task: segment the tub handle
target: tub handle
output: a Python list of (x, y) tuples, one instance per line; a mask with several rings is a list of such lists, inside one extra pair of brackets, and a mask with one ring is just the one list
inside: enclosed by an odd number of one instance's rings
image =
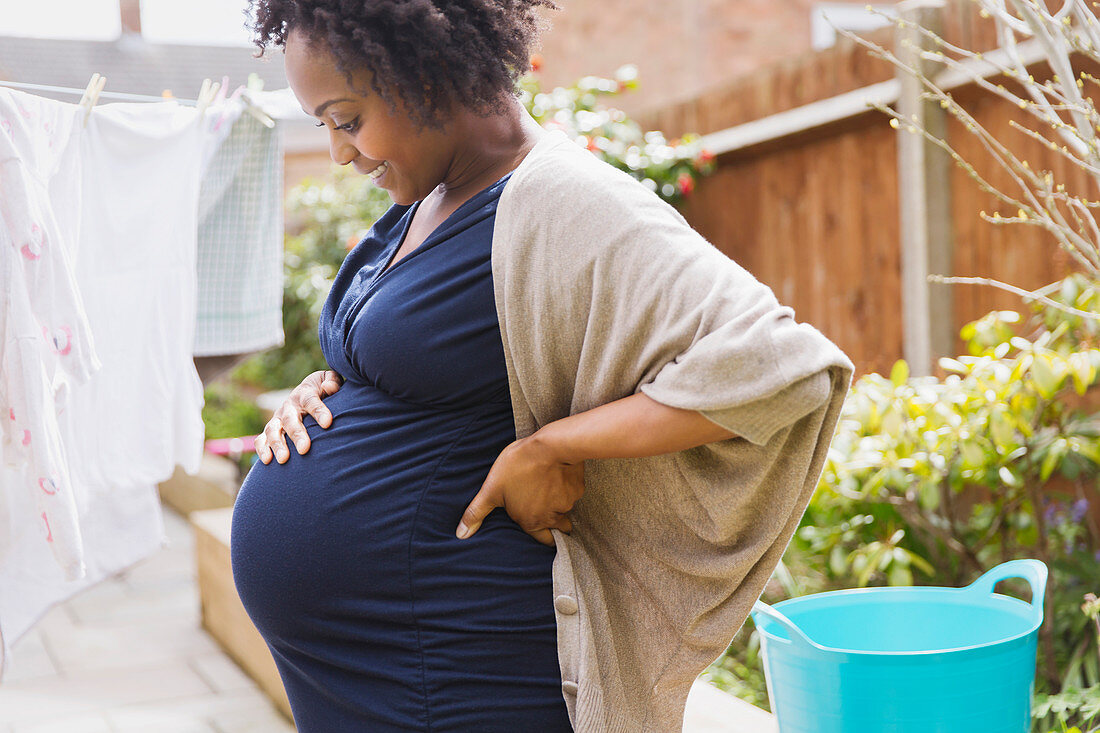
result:
[(990, 569), (966, 587), (967, 591), (979, 594), (991, 594), (996, 583), (1006, 578), (1021, 578), (1027, 580), (1032, 592), (1031, 605), (1038, 610), (1040, 623), (1043, 617), (1043, 604), (1048, 573), (1047, 565), (1036, 559), (1017, 559), (1000, 564)]
[(786, 628), (792, 635), (792, 641), (796, 638), (801, 642), (814, 648), (820, 650), (826, 650), (826, 648), (810, 639), (799, 627), (778, 610), (758, 599), (753, 606), (752, 612), (760, 614), (775, 621)]

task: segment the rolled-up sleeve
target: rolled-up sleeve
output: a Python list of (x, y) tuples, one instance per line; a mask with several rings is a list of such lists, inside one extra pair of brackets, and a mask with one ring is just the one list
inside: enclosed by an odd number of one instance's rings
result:
[(757, 445), (766, 445), (777, 430), (796, 422), (824, 404), (830, 397), (833, 382), (829, 369), (824, 369), (792, 383), (772, 394), (757, 400), (727, 408), (698, 411), (713, 422)]

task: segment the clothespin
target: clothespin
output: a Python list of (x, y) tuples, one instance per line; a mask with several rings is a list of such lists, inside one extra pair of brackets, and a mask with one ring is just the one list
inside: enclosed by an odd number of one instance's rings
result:
[(266, 127), (270, 129), (275, 127), (275, 122), (250, 98), (247, 88), (240, 96), (245, 103), (245, 111), (258, 120)]
[(214, 103), (220, 103), (225, 100), (226, 94), (228, 88), (229, 78), (228, 76), (223, 76), (220, 88), (214, 100)]
[(199, 92), (196, 98), (196, 109), (200, 116), (204, 110), (211, 83), (210, 78), (204, 78)]
[(231, 96), (226, 97), (226, 92), (228, 88), (229, 76), (223, 76), (222, 86), (215, 101), (223, 104), (221, 111), (218, 118), (213, 127), (214, 131), (218, 131), (224, 122), (232, 102), (239, 96), (243, 86), (238, 86)]
[(218, 92), (221, 85), (206, 78), (203, 83), (196, 101), (196, 108), (200, 117), (213, 100)]
[(98, 73), (94, 73), (89, 82), (79, 102), (79, 106), (84, 107), (85, 111), (82, 124), (86, 127), (88, 119), (95, 104), (105, 84), (106, 79)]
[(242, 95), (246, 105), (245, 110), (263, 124), (270, 129), (275, 127), (275, 123), (250, 96), (250, 93), (257, 93), (262, 91), (264, 86), (263, 80), (254, 71), (248, 75), (245, 89)]

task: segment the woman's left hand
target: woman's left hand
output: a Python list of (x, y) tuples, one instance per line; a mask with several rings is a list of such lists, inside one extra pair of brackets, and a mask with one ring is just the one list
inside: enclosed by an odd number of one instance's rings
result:
[(551, 527), (566, 532), (571, 531), (572, 525), (567, 513), (584, 493), (584, 462), (567, 463), (559, 459), (552, 449), (543, 442), (537, 433), (509, 444), (496, 459), (479, 491), (465, 510), (455, 534), (462, 540), (476, 532), (485, 517), (496, 507), (504, 507), (508, 515), (526, 532), (545, 545), (554, 546)]
[(584, 460), (643, 457), (686, 450), (706, 443), (741, 438), (696, 410), (667, 406), (639, 392), (611, 402), (549, 422), (529, 436), (508, 445), (496, 460), (480, 490), (466, 509), (456, 533), (459, 538), (470, 537), (494, 507), (502, 506), (519, 526), (543, 544), (554, 546), (551, 527), (567, 532), (573, 528), (567, 513), (584, 493)]

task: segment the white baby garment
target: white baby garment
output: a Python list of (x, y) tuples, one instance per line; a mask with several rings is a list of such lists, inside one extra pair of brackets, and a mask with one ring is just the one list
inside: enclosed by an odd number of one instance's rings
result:
[[(204, 431), (201, 413), (203, 390), (192, 359), (196, 301), (196, 244), (198, 191), (208, 137), (195, 109), (175, 102), (155, 103), (115, 103), (98, 105), (78, 135), (82, 166), (81, 233), (74, 268), (103, 367), (73, 398), (72, 432), (64, 437), (72, 450), (74, 478), (95, 493), (122, 486), (155, 484), (170, 477), (177, 463), (190, 473), (196, 473), (201, 461)], [(81, 428), (93, 423), (111, 427), (90, 431)]]
[(58, 420), (67, 407), (73, 385), (84, 384), (100, 366), (79, 290), (71, 266), (72, 228), (61, 228), (52, 205), (50, 185), (59, 176), (58, 189), (76, 190), (80, 182), (72, 179), (76, 160), (69, 146), (78, 108), (0, 87), (0, 292), (2, 299), (0, 326), (0, 453), (6, 466), (18, 468), (18, 477), (7, 480), (4, 492), (27, 492), (31, 510), (16, 520), (9, 516), (10, 525), (0, 538), (0, 552), (24, 538), (50, 552), (69, 580), (83, 575), (83, 550), (78, 519), (79, 492), (71, 480), (70, 465)]

